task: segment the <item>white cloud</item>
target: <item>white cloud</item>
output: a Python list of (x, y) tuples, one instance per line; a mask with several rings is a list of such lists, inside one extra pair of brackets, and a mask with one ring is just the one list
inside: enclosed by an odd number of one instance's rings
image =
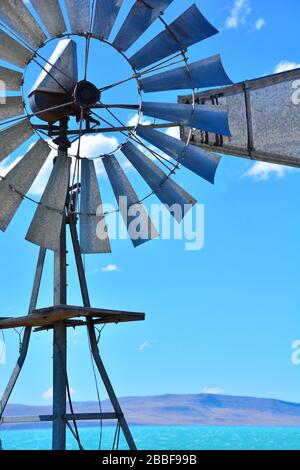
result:
[(140, 345), (138, 349), (140, 350), (138, 351), (142, 351), (148, 347), (149, 347), (150, 344), (148, 340), (145, 341), (145, 342)]
[(226, 26), (229, 30), (230, 29), (238, 28), (241, 24), (245, 24), (246, 22), (247, 16), (250, 14), (251, 10), (248, 0), (235, 0), (234, 4), (231, 10), (230, 15), (226, 20)]
[(274, 70), (274, 74), (279, 73), (286, 71), (289, 71), (295, 69), (300, 68), (300, 63), (298, 63), (286, 60), (283, 60), (277, 64)]
[(265, 25), (266, 27), (266, 22), (263, 18), (259, 18), (255, 23), (255, 29), (257, 30), (261, 30)]
[[(53, 397), (53, 387), (51, 387), (43, 393), (42, 396), (43, 399), (52, 399)], [(75, 395), (77, 393), (74, 389), (70, 387), (70, 392), (71, 396)]]
[(224, 392), (224, 390), (217, 387), (209, 388), (210, 387), (206, 387), (202, 389), (202, 393), (206, 394), (210, 394), (214, 395), (223, 394)]
[(248, 177), (252, 178), (256, 181), (265, 181), (269, 180), (272, 175), (276, 176), (277, 178), (281, 179), (292, 169), (285, 166), (264, 162), (257, 162), (249, 168), (244, 174), (243, 177)]
[(108, 264), (108, 265), (102, 268), (101, 271), (105, 273), (118, 272), (122, 271), (121, 270), (120, 267), (115, 264)]

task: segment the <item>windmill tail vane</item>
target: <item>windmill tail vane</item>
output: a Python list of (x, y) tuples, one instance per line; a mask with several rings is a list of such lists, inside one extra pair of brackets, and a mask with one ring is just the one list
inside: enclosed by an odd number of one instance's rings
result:
[[(186, 207), (192, 208), (198, 201), (175, 181), (175, 174), (183, 167), (213, 184), (221, 157), (210, 150), (192, 144), (193, 129), (231, 139), (228, 108), (195, 101), (195, 90), (232, 85), (218, 54), (191, 62), (186, 54), (189, 48), (219, 33), (194, 4), (176, 17), (167, 22), (168, 8), (181, 3), (170, 0), (146, 0), (134, 2), (123, 22), (119, 21), (127, 2), (122, 0), (50, 0), (31, 0), (30, 4), (21, 0), (0, 0), (0, 83), (4, 83), (6, 92), (5, 103), (0, 105), (0, 163), (5, 164), (27, 145), (27, 153), (0, 179), (0, 229), (6, 232), (25, 198), (32, 200), (29, 192), (49, 158), (52, 148), (57, 149), (53, 168), (26, 235), (26, 240), (40, 247), (40, 251), (28, 315), (24, 317), (0, 319), (0, 329), (24, 327), (25, 331), (19, 361), (1, 402), (0, 418), (6, 406), (26, 357), (32, 328), (38, 331), (53, 329), (54, 337), (53, 370), (53, 415), (43, 418), (53, 422), (53, 449), (65, 449), (67, 425), (82, 449), (76, 425), (74, 431), (69, 421), (89, 419), (116, 419), (130, 449), (136, 449), (135, 444), (99, 353), (95, 328), (99, 324), (141, 321), (146, 317), (143, 313), (97, 309), (91, 307), (82, 256), (88, 254), (107, 254), (112, 251), (103, 209), (102, 184), (110, 184), (134, 247), (138, 247), (159, 235), (143, 204), (146, 198), (136, 192), (132, 184), (133, 172), (128, 175), (122, 163), (123, 158), (142, 179), (150, 193), (169, 209), (179, 224), (186, 214)], [(73, 416), (71, 398), (68, 392), (71, 413), (67, 412), (65, 396), (68, 388), (66, 357), (66, 333), (68, 327), (87, 326), (92, 355), (115, 412)], [(116, 76), (112, 84), (89, 82), (89, 66), (92, 46), (96, 48), (102, 43), (109, 46), (131, 67), (131, 76)], [(69, 306), (67, 300), (66, 226), (69, 226), (84, 307)], [(54, 251), (54, 307), (37, 310), (38, 295), (47, 250)], [(124, 141), (112, 152), (87, 158), (82, 149), (84, 136), (115, 134)], [(108, 98), (120, 87), (132, 82), (136, 84), (138, 103), (110, 103)], [(192, 98), (189, 103), (167, 102), (167, 94), (178, 90), (191, 90)], [(143, 41), (143, 35), (155, 23), (160, 28), (157, 36), (135, 52), (133, 47)], [(32, 64), (41, 71), (26, 92), (28, 71)], [(189, 130), (183, 141), (165, 131), (172, 128)], [(137, 121), (133, 126), (124, 121), (124, 111), (137, 112)], [(108, 176), (100, 186), (97, 171), (98, 159)], [(78, 44), (85, 40), (84, 55), (80, 56)], [(154, 121), (143, 125), (142, 116)], [(173, 212), (171, 208), (178, 205), (183, 210)], [(53, 50), (48, 57), (44, 45)], [(131, 207), (138, 207), (137, 215), (130, 211)], [(139, 225), (139, 237), (132, 228)], [(163, 92), (163, 99), (154, 98)], [(13, 422), (3, 417), (2, 422)], [(120, 203), (126, 197), (127, 205)], [(150, 99), (143, 99), (149, 93)]]

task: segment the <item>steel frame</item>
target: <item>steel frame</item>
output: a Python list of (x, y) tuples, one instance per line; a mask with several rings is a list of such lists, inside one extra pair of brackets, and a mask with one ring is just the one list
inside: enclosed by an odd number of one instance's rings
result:
[[(87, 328), (91, 351), (93, 358), (114, 410), (114, 413), (93, 413), (73, 414), (67, 413), (67, 401), (66, 397), (67, 381), (67, 331), (68, 325), (66, 321), (55, 322), (52, 326), (53, 330), (53, 414), (44, 416), (22, 417), (2, 417), (27, 357), (32, 330), (32, 327), (25, 327), (19, 358), (0, 402), (0, 424), (34, 423), (41, 422), (52, 422), (52, 450), (66, 450), (66, 429), (69, 420), (82, 421), (105, 419), (106, 420), (117, 420), (123, 432), (127, 443), (130, 450), (136, 450), (136, 446), (128, 425), (100, 355), (93, 318), (92, 316), (87, 316), (85, 323)], [(66, 241), (66, 226), (69, 225), (73, 250), (75, 255), (77, 272), (79, 280), (84, 307), (91, 308), (89, 293), (80, 248), (76, 224), (77, 220), (74, 214), (64, 218), (60, 239), (60, 250), (54, 253), (54, 305), (67, 305), (67, 267), (66, 256), (67, 252)], [(28, 314), (31, 315), (36, 309), (40, 288), (46, 253), (45, 248), (40, 248)], [(60, 146), (59, 151), (67, 152), (67, 148)], [(66, 199), (66, 208), (69, 203), (69, 193)]]

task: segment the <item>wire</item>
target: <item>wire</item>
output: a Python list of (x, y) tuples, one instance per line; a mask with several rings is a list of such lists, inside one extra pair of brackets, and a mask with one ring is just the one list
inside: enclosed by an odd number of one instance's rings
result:
[[(83, 446), (82, 446), (76, 420), (75, 418), (73, 405), (71, 395), (69, 384), (68, 374), (66, 372), (66, 383), (68, 398), (70, 409), (72, 417), (73, 425), (74, 423), (75, 432), (72, 432), (77, 441), (79, 448), (79, 450), (84, 450)], [(68, 420), (66, 420), (69, 428), (72, 431), (74, 431), (70, 425), (69, 426)]]
[(92, 348), (89, 336), (88, 337), (88, 341), (91, 359), (91, 361), (93, 373), (95, 385), (97, 397), (99, 410), (100, 414), (100, 430), (99, 439), (98, 450), (102, 450), (103, 430), (103, 425), (102, 412), (103, 412), (101, 400), (99, 387), (94, 362), (92, 351)]

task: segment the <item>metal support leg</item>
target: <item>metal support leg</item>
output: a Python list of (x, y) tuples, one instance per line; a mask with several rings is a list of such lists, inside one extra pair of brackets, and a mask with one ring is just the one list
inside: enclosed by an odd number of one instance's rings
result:
[[(130, 450), (136, 450), (136, 446), (126, 420), (123, 413), (117, 397), (114, 391), (108, 375), (105, 368), (100, 355), (92, 319), (88, 318), (87, 321), (89, 338), (93, 357), (98, 369), (103, 382), (105, 386), (115, 412), (118, 417), (119, 421), (121, 427)], [(76, 222), (73, 216), (71, 217), (69, 222), (71, 235), (75, 256), (78, 273), (82, 295), (84, 306), (89, 307), (91, 306), (85, 274), (83, 265), (81, 255), (76, 226)]]
[[(66, 412), (66, 395), (67, 359), (67, 329), (63, 321), (54, 325), (53, 352), (53, 417), (52, 440), (52, 446), (53, 450), (65, 450), (66, 446), (66, 422), (65, 418)], [(60, 249), (54, 255), (54, 305), (59, 305), (66, 304), (67, 300), (66, 271), (66, 225), (64, 220), (62, 228), (60, 240)]]
[[(26, 327), (24, 332), (20, 354), (15, 367), (13, 371), (8, 384), (5, 390), (0, 403), (0, 419), (1, 419), (10, 397), (13, 391), (26, 359), (28, 351), (32, 328), (30, 327)], [(36, 308), (40, 287), (44, 264), (46, 252), (45, 248), (41, 248), (39, 254), (33, 287), (31, 297), (28, 313), (29, 315)]]

